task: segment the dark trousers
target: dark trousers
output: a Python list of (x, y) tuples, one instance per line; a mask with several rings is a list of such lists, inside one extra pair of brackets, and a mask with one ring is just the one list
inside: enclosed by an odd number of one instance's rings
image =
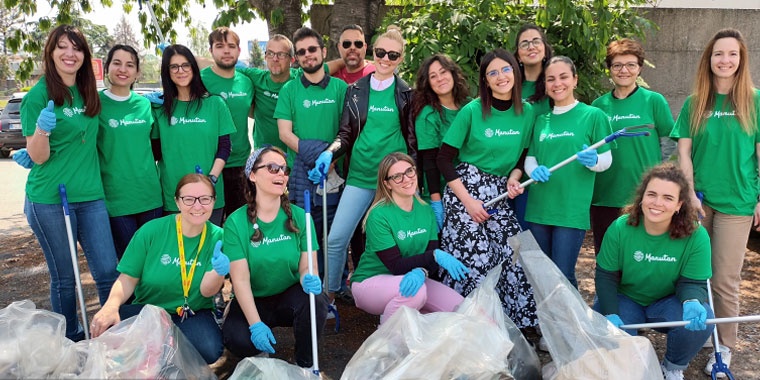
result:
[(620, 216), (621, 208), (601, 206), (591, 206), (590, 211), (592, 229), (594, 242), (595, 254), (598, 255), (600, 251), (604, 235), (611, 224)]
[(161, 217), (163, 214), (162, 206), (157, 208), (134, 214), (112, 217), (109, 218), (112, 233), (115, 247), (118, 259), (121, 260), (124, 253), (135, 232), (143, 225), (149, 221)]
[[(221, 356), (223, 352), (222, 338), (220, 329), (214, 317), (212, 310), (208, 309), (196, 310), (194, 315), (187, 318), (183, 321), (177, 314), (170, 314), (173, 322), (179, 329), (185, 337), (196, 349), (205, 361), (209, 364), (216, 362)], [(137, 304), (131, 304), (129, 305), (122, 305), (119, 310), (120, 317), (122, 320), (139, 314), (142, 309), (145, 305)]]
[[(255, 298), (255, 304), (262, 322), (271, 328), (276, 327), (292, 327), (295, 339), (295, 358), (298, 366), (307, 368), (313, 366), (312, 353), (309, 296), (302, 289), (300, 284), (295, 284), (282, 293), (272, 296)], [(250, 338), (249, 325), (237, 299), (233, 299), (222, 329), (224, 345), (234, 354), (241, 358), (257, 355), (261, 352), (253, 344)], [(318, 341), (321, 337), (326, 318), (328, 301), (326, 295), (322, 294), (315, 296), (315, 311)]]
[(222, 178), (224, 182), (224, 199), (225, 201), (223, 222), (230, 214), (242, 206), (246, 204), (244, 189), (245, 182), (244, 169), (243, 167), (224, 167), (222, 174)]

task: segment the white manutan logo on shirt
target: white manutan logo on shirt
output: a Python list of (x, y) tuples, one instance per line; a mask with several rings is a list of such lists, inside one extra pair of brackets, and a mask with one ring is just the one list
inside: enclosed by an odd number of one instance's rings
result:
[(172, 262), (172, 258), (167, 254), (163, 254), (160, 259), (160, 261), (164, 266), (168, 265)]
[(633, 255), (635, 261), (640, 262), (644, 259), (644, 253), (640, 251), (635, 251)]

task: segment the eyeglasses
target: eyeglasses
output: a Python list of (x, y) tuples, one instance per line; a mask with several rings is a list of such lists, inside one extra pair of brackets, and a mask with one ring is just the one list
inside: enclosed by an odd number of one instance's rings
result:
[[(358, 49), (360, 49), (364, 47), (364, 41), (360, 40), (355, 40), (354, 42), (353, 40), (353, 45)], [(352, 45), (352, 41), (348, 40), (344, 40), (341, 44), (341, 46), (345, 49), (349, 49)]]
[(191, 64), (187, 62), (184, 63), (180, 65), (174, 64), (169, 65), (169, 69), (171, 73), (177, 73), (181, 70), (180, 69), (184, 72), (188, 72), (191, 71)]
[(197, 201), (202, 205), (209, 205), (214, 201), (215, 197), (206, 195), (206, 196), (195, 197), (193, 196), (182, 196), (178, 197), (184, 205), (189, 206), (193, 206)]
[(638, 63), (634, 62), (629, 62), (624, 64), (622, 63), (615, 63), (610, 66), (611, 71), (616, 72), (617, 72), (621, 71), (624, 66), (629, 72), (633, 72), (639, 67)]
[(398, 60), (401, 56), (401, 52), (391, 51), (386, 51), (385, 49), (379, 48), (375, 48), (374, 51), (374, 55), (379, 59), (380, 59), (384, 58), (387, 53), (388, 58), (390, 61), (394, 61)]
[(403, 180), (404, 176), (408, 177), (409, 179), (413, 179), (417, 176), (416, 169), (414, 166), (410, 166), (410, 167), (403, 172), (404, 173), (399, 173), (392, 175), (386, 177), (386, 180), (390, 180), (397, 184), (399, 184), (404, 181)]
[(513, 68), (510, 66), (505, 66), (498, 70), (493, 70), (486, 72), (486, 76), (489, 78), (494, 79), (498, 77), (500, 73), (505, 74), (505, 75), (510, 73), (513, 72)]
[(543, 44), (543, 39), (538, 37), (535, 38), (531, 40), (526, 40), (522, 41), (518, 44), (518, 48), (522, 50), (528, 50), (532, 44), (533, 47), (537, 47)]
[(272, 59), (272, 58), (276, 57), (279, 59), (286, 59), (290, 57), (290, 53), (286, 52), (280, 52), (266, 51), (264, 56), (268, 59)]
[(319, 49), (319, 47), (317, 46), (311, 46), (309, 47), (304, 49), (304, 48), (297, 50), (296, 53), (297, 56), (304, 56), (308, 53), (316, 53)]
[(288, 176), (291, 172), (291, 168), (286, 165), (280, 165), (273, 163), (270, 163), (262, 165), (255, 167), (254, 166), (254, 170), (258, 170), (262, 168), (266, 168), (269, 173), (274, 175), (278, 174), (281, 170), (283, 171), (284, 175)]

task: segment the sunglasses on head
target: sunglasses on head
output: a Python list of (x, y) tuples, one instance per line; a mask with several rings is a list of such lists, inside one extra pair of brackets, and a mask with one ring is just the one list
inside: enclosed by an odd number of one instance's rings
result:
[[(360, 40), (355, 40), (354, 42), (353, 40), (353, 45), (358, 49), (360, 49), (364, 47), (364, 41)], [(344, 40), (341, 45), (344, 49), (348, 49), (352, 46), (352, 41), (348, 40)]]
[(254, 168), (254, 170), (258, 170), (262, 168), (266, 168), (269, 173), (272, 174), (277, 174), (282, 170), (284, 174), (284, 175), (288, 176), (291, 172), (291, 168), (286, 165), (280, 165), (273, 163), (266, 163), (268, 164), (261, 165)]
[(394, 61), (398, 60), (401, 56), (401, 53), (394, 51), (386, 51), (385, 49), (379, 48), (375, 48), (374, 51), (375, 56), (379, 59), (380, 59), (384, 58), (387, 53), (388, 58), (390, 61)]
[(317, 46), (310, 46), (307, 48), (303, 48), (296, 51), (296, 55), (300, 56), (304, 56), (308, 53), (316, 53), (319, 49), (319, 47)]

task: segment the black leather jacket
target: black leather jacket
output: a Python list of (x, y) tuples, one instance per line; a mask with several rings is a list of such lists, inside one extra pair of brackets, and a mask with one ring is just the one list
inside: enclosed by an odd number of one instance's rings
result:
[[(362, 131), (367, 119), (369, 105), (368, 101), (370, 89), (370, 79), (371, 75), (367, 75), (348, 87), (338, 135), (328, 149), (333, 152), (333, 161), (345, 153), (347, 157), (344, 167), (344, 173), (347, 179), (348, 165), (351, 158), (351, 149)], [(394, 74), (395, 80), (395, 101), (399, 114), (402, 135), (406, 143), (409, 156), (416, 157), (416, 150), (417, 146), (416, 137), (412, 130), (413, 126), (409, 119), (412, 96), (412, 90), (404, 80)]]

